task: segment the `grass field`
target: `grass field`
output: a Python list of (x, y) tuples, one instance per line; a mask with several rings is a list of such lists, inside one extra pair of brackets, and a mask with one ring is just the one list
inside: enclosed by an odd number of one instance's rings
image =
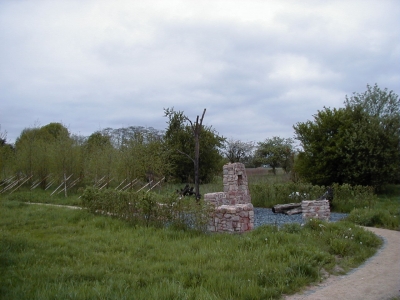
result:
[[(400, 209), (399, 200), (399, 186), (391, 186), (384, 193), (375, 197), (372, 205), (352, 210), (347, 221), (332, 223), (309, 220), (302, 226), (298, 224), (288, 224), (282, 228), (267, 225), (241, 235), (213, 234), (192, 230), (180, 230), (168, 227), (158, 228), (133, 225), (127, 222), (110, 217), (92, 214), (87, 211), (39, 205), (29, 205), (24, 202), (49, 203), (67, 205), (83, 205), (79, 192), (71, 192), (67, 199), (62, 194), (51, 196), (49, 191), (22, 189), (12, 194), (2, 194), (0, 200), (0, 299), (278, 299), (284, 294), (294, 293), (310, 283), (320, 281), (326, 273), (342, 274), (359, 265), (374, 253), (382, 243), (380, 239), (354, 224), (375, 226), (399, 230)], [(281, 171), (275, 176), (266, 169), (253, 169), (248, 171), (249, 185), (265, 185), (282, 188), (283, 183), (291, 184)], [(216, 178), (215, 182), (201, 186), (201, 193), (222, 191), (222, 179)], [(184, 185), (164, 185), (157, 193), (171, 193)], [(283, 188), (283, 192), (287, 195), (287, 189)]]
[(371, 233), (346, 222), (330, 223), (311, 221), (302, 226), (293, 224), (280, 229), (271, 226), (258, 229), (242, 235), (210, 234), (188, 230), (184, 231), (169, 228), (135, 227), (123, 221), (109, 217), (95, 215), (83, 210), (73, 210), (64, 208), (27, 204), (2, 198), (0, 202), (0, 298), (5, 299), (279, 299), (282, 294), (293, 293), (310, 283), (321, 280), (325, 271), (342, 273), (358, 265), (375, 252), (381, 241)]

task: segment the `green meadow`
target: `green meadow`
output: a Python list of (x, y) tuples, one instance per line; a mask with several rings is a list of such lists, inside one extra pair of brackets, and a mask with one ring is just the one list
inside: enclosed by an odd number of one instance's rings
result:
[(376, 252), (382, 242), (375, 235), (349, 222), (327, 223), (315, 220), (309, 221), (302, 226), (298, 224), (288, 224), (284, 227), (264, 226), (245, 234), (211, 234), (198, 230), (136, 225), (113, 217), (98, 215), (82, 210), (48, 206), (27, 204), (14, 200), (2, 199), (0, 204), (0, 294), (2, 299), (278, 299), (284, 294), (294, 293), (310, 283), (321, 281), (327, 273), (342, 274), (359, 265)]
[[(328, 274), (343, 274), (358, 266), (375, 253), (382, 244), (381, 240), (370, 232), (357, 225), (374, 226), (399, 230), (399, 186), (388, 187), (382, 195), (371, 194), (368, 189), (347, 187), (342, 187), (332, 207), (350, 213), (347, 220), (331, 223), (308, 219), (304, 224), (287, 224), (283, 227), (263, 226), (245, 234), (210, 234), (203, 230), (173, 223), (135, 222), (129, 219), (98, 214), (85, 201), (81, 189), (70, 192), (67, 198), (61, 195), (50, 196), (50, 191), (22, 189), (10, 194), (4, 193), (0, 199), (0, 299), (225, 299), (280, 299), (283, 295), (296, 293), (309, 284), (321, 282)], [(293, 185), (283, 174), (275, 176), (264, 170), (262, 175), (249, 171), (249, 181), (253, 202), (265, 207), (280, 203), (289, 190), (297, 189), (318, 194), (324, 187), (312, 187), (302, 184)], [(176, 185), (164, 185), (141, 198), (145, 209), (180, 187)], [(108, 208), (118, 203), (112, 192), (97, 192), (103, 196), (101, 205)], [(218, 191), (223, 187), (218, 177), (215, 182), (202, 186), (202, 193)], [(65, 207), (33, 204), (42, 203), (83, 207), (89, 209), (73, 209)], [(196, 201), (189, 198), (183, 201), (190, 206), (180, 205), (182, 213)], [(264, 196), (265, 192), (270, 194), (267, 203)], [(85, 193), (94, 193), (94, 189), (88, 189)]]

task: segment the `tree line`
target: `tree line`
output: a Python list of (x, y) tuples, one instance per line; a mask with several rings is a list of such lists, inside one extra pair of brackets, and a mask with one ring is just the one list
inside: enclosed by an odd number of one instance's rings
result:
[[(182, 183), (193, 183), (197, 175), (200, 183), (208, 183), (221, 172), (223, 164), (230, 162), (242, 162), (248, 167), (270, 166), (275, 174), (278, 167), (291, 174), (294, 179), (321, 185), (342, 184), (382, 186), (388, 183), (397, 183), (400, 177), (400, 111), (399, 96), (392, 91), (375, 86), (367, 85), (367, 90), (345, 98), (343, 108), (324, 108), (313, 115), (313, 120), (298, 123), (293, 126), (295, 133), (294, 138), (270, 137), (261, 142), (247, 142), (223, 137), (212, 127), (193, 122), (181, 111), (177, 111), (172, 108), (164, 109), (167, 125), (166, 130), (158, 130), (151, 127), (134, 126), (116, 129), (108, 128), (95, 132), (88, 137), (71, 134), (65, 126), (59, 123), (51, 123), (44, 126), (24, 129), (13, 145), (7, 143), (5, 132), (0, 132), (0, 178), (4, 179), (11, 175), (20, 174), (29, 175), (41, 181), (40, 185), (45, 189), (50, 175), (62, 179), (71, 174), (83, 182), (92, 183), (104, 178), (109, 181), (132, 181), (136, 179), (147, 181), (163, 177), (169, 182)], [(198, 171), (196, 176), (196, 155), (198, 156)], [(295, 148), (295, 139), (300, 143), (300, 148)], [(197, 129), (197, 141), (195, 137)]]

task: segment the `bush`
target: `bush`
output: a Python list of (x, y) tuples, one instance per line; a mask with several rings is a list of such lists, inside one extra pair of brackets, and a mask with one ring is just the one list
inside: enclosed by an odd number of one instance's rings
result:
[(193, 198), (185, 198), (180, 199), (173, 193), (165, 195), (161, 195), (150, 192), (135, 192), (119, 191), (108, 189), (101, 191), (95, 188), (87, 187), (82, 196), (82, 205), (94, 213), (104, 214), (123, 219), (134, 224), (141, 224), (147, 226), (157, 226), (155, 227), (170, 226), (180, 229), (189, 229), (204, 230), (207, 222), (207, 208), (204, 204), (195, 202)]

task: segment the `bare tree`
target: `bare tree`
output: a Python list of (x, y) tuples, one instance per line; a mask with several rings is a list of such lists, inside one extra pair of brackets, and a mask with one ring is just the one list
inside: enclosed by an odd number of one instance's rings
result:
[(224, 144), (226, 144), (225, 148), (223, 152), (227, 158), (231, 163), (238, 162), (242, 162), (242, 161), (245, 157), (249, 156), (254, 148), (255, 147), (254, 142), (243, 142), (239, 140), (235, 140), (231, 138)]
[(186, 120), (190, 123), (192, 130), (193, 135), (195, 142), (195, 147), (194, 160), (192, 157), (185, 153), (178, 150), (180, 153), (185, 155), (190, 159), (193, 161), (194, 165), (195, 189), (196, 198), (197, 202), (200, 198), (199, 185), (199, 166), (200, 146), (200, 142), (199, 142), (202, 129), (202, 124), (206, 110), (205, 108), (199, 123), (199, 116), (197, 116), (196, 121), (194, 124), (188, 117), (184, 116), (185, 120)]
[(193, 124), (189, 119), (186, 119), (190, 122), (192, 129), (195, 141), (195, 156), (194, 163), (195, 181), (195, 185), (196, 199), (198, 200), (200, 199), (199, 184), (199, 144), (199, 140), (202, 129), (202, 124), (206, 109), (204, 109), (202, 116), (199, 124), (199, 116), (197, 116), (196, 121), (197, 122)]

